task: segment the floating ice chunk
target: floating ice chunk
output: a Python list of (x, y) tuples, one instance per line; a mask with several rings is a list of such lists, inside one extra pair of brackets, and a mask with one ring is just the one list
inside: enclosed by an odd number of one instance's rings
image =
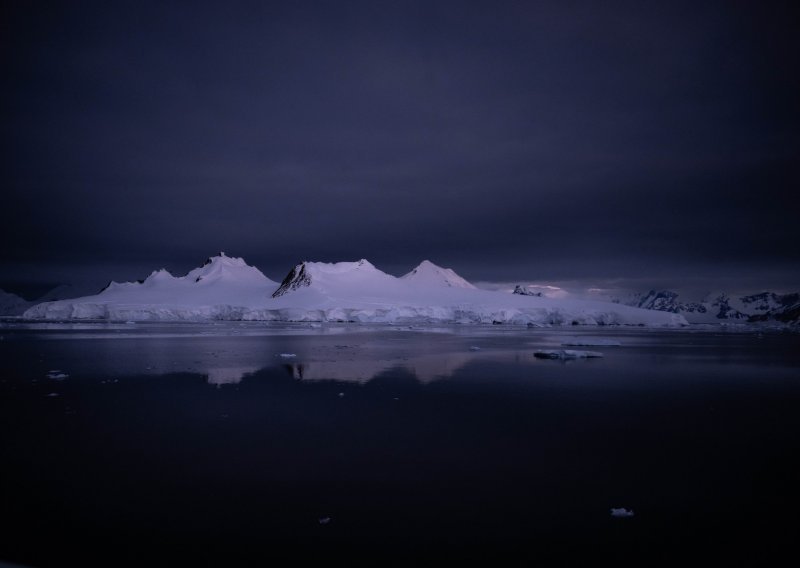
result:
[(624, 508), (623, 506), (619, 508), (611, 508), (610, 513), (612, 517), (623, 518), (627, 518), (635, 516), (633, 510)]
[(52, 370), (47, 373), (47, 378), (54, 380), (61, 380), (68, 379), (69, 375), (59, 370)]
[(138, 322), (130, 320), (132, 321), (125, 321), (125, 324), (132, 325), (134, 325)]
[(292, 353), (281, 353), (279, 356), (283, 358), (292, 358), (296, 357), (296, 354)]
[(593, 351), (569, 350), (538, 350), (534, 352), (534, 357), (545, 359), (559, 359), (564, 360), (568, 359), (589, 358), (600, 358), (604, 356), (602, 353)]
[(481, 349), (480, 347), (476, 346), (470, 346), (469, 349), (469, 351), (474, 352), (480, 351)]
[(614, 340), (598, 338), (586, 338), (582, 339), (576, 338), (570, 338), (562, 343), (563, 346), (621, 346), (621, 342)]
[(325, 516), (327, 517), (321, 517), (318, 519), (318, 523), (321, 525), (326, 525), (330, 523), (331, 521), (331, 517)]
[(52, 392), (46, 395), (48, 397), (58, 397), (61, 395), (58, 393)]
[(338, 395), (338, 397), (343, 398), (345, 395), (345, 393), (343, 392), (339, 392)]

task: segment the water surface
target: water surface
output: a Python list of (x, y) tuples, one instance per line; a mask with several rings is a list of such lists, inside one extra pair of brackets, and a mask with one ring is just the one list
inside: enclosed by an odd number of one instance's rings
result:
[[(655, 564), (699, 560), (759, 563), (789, 548), (798, 526), (794, 513), (800, 501), (794, 478), (800, 428), (800, 335), (784, 333), (634, 330), (615, 328), (526, 329), (503, 326), (430, 327), (221, 323), (213, 324), (6, 324), (0, 328), (0, 400), (3, 524), (0, 540), (0, 559), (35, 566), (188, 562), (249, 565), (309, 558), (330, 562), (423, 564), (499, 558), (539, 564), (584, 563), (601, 559)], [(560, 361), (534, 359), (535, 349), (556, 349), (575, 337), (618, 340), (621, 346), (573, 347), (604, 352), (603, 359)], [(633, 518), (612, 518), (611, 507), (632, 508)], [(47, 378), (56, 369), (69, 376), (62, 380)]]

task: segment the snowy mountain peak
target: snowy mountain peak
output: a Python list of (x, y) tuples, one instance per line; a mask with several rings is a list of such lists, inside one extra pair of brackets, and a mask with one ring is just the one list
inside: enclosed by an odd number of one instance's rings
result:
[(157, 283), (169, 280), (175, 278), (172, 274), (164, 268), (154, 271), (142, 282), (145, 284), (153, 285)]
[(416, 284), (451, 287), (469, 289), (476, 289), (473, 285), (453, 271), (452, 269), (440, 267), (428, 260), (424, 260), (415, 268), (401, 278), (407, 281)]
[(267, 278), (256, 268), (247, 264), (242, 258), (226, 256), (224, 252), (220, 252), (218, 256), (209, 257), (202, 266), (191, 271), (182, 278), (198, 283), (204, 282), (206, 283), (222, 279), (245, 282), (262, 281)]
[(364, 289), (364, 285), (373, 286), (379, 286), (394, 278), (376, 268), (372, 263), (365, 259), (358, 260), (360, 261), (331, 263), (315, 262), (306, 261), (295, 266), (284, 279), (279, 287), (273, 294), (273, 299), (306, 287), (313, 287), (320, 290), (343, 289), (350, 286), (354, 290)]
[(152, 272), (147, 278), (133, 282), (126, 282), (120, 283), (112, 281), (100, 291), (99, 295), (105, 297), (111, 296), (115, 297), (121, 294), (137, 294), (141, 291), (148, 290), (157, 294), (164, 293), (179, 294), (179, 289), (188, 294), (193, 294), (192, 289), (204, 288), (210, 291), (221, 285), (225, 288), (232, 286), (236, 288), (270, 287), (278, 285), (268, 278), (256, 268), (249, 265), (241, 258), (228, 257), (223, 252), (219, 256), (209, 257), (201, 266), (190, 271), (185, 276), (175, 277), (165, 267)]
[(220, 252), (218, 255), (212, 256), (207, 258), (201, 267), (205, 267), (210, 265), (240, 266), (238, 267), (248, 266), (243, 258), (227, 256), (224, 252)]
[(304, 262), (303, 265), (307, 267), (311, 272), (323, 274), (341, 274), (359, 270), (364, 271), (377, 270), (375, 266), (366, 259), (360, 259), (359, 261), (349, 262), (326, 263), (320, 262)]

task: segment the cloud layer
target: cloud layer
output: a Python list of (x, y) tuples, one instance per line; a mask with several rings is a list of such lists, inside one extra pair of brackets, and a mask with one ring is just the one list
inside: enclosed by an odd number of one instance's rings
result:
[(23, 4), (6, 10), (11, 33), (3, 39), (2, 142), (4, 221), (1, 225), (0, 283), (89, 278), (115, 268), (107, 277), (128, 278), (158, 264), (185, 271), (216, 249), (243, 257), (277, 279), (296, 261), (369, 258), (381, 268), (400, 273), (427, 257), (476, 280), (627, 280), (763, 282), (764, 286), (790, 286), (800, 282), (800, 230), (795, 222), (799, 119), (798, 41), (788, 7), (748, 3), (575, 5), (560, 3), (401, 3), (392, 9), (373, 3), (283, 5), (210, 3), (181, 8), (139, 3), (72, 3), (45, 11)]

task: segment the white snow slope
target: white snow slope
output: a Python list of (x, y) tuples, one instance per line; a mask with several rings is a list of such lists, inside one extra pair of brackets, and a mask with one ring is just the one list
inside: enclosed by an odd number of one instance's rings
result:
[(439, 267), (428, 260), (423, 260), (417, 267), (401, 278), (412, 284), (421, 285), (428, 285), (443, 286), (467, 289), (476, 289), (476, 287), (454, 272), (452, 269)]
[(686, 321), (681, 315), (604, 302), (531, 297), (477, 289), (454, 272), (426, 261), (403, 277), (398, 278), (382, 272), (366, 260), (335, 263), (304, 262), (293, 268), (280, 286), (240, 259), (223, 256), (209, 258), (204, 266), (178, 279), (164, 270), (155, 272), (142, 283), (113, 284), (96, 296), (39, 304), (24, 312), (27, 319), (189, 320), (330, 321), (388, 323), (501, 323), (543, 325), (579, 324), (588, 325), (618, 324), (656, 326), (686, 326)]

